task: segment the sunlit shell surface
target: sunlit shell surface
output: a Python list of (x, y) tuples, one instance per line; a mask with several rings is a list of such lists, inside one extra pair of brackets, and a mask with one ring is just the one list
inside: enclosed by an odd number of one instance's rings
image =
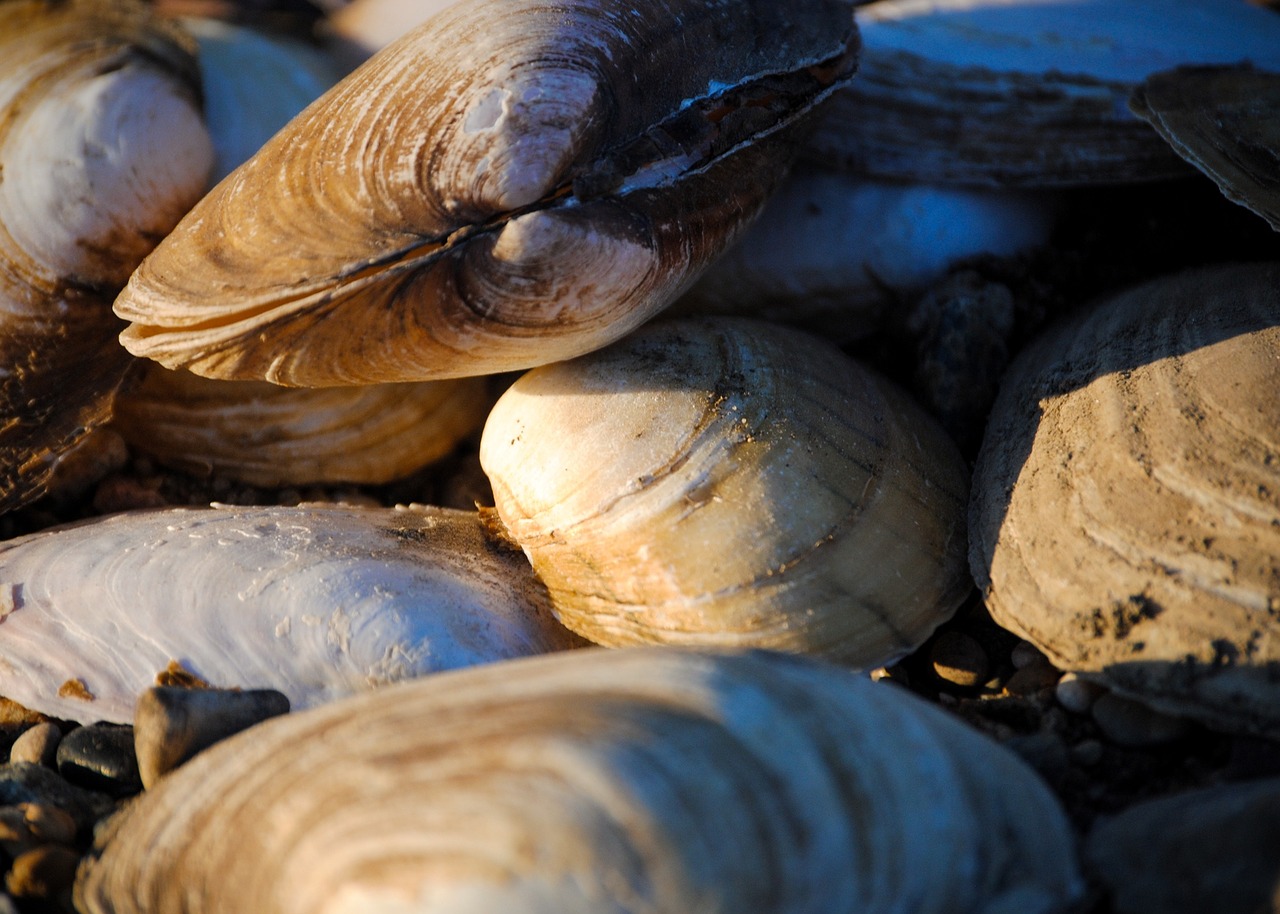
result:
[(43, 494), (55, 465), (88, 431), (109, 419), (111, 398), (130, 360), (115, 338), (123, 325), (111, 312), (111, 301), (139, 262), (204, 191), (213, 153), (200, 117), (195, 64), (183, 35), (152, 20), (142, 5), (74, 0), (60, 4), (7, 0), (0, 9), (0, 251), (0, 510), (12, 509)]
[(857, 40), (849, 8), (837, 0), (700, 2), (569, 0), (550, 7), (536, 0), (464, 0), (380, 52), (303, 113), (200, 203), (133, 276), (115, 311), (134, 323), (121, 337), (131, 352), (200, 374), (313, 387), (430, 379), (522, 369), (588, 351), (626, 333), (669, 302), (755, 213), (786, 167), (798, 141), (790, 127), (853, 73)]
[(1280, 231), (1280, 73), (1240, 68), (1182, 68), (1153, 75), (1137, 89), (1130, 103), (1132, 110), (1149, 123), (1187, 160), (1215, 181), (1225, 196), (1264, 217), (1274, 230)]
[(904, 392), (814, 336), (762, 322), (726, 319), (661, 321), (602, 351), (527, 373), (502, 395), (484, 428), (480, 454), (502, 521), (548, 587), (559, 619), (592, 641), (610, 646), (649, 642), (709, 646), (765, 647), (820, 654), (871, 667), (903, 655), (923, 641), (973, 587), (965, 565), (964, 514), (968, 488), (968, 469), (948, 437)]
[(823, 665), (775, 655), (701, 656), (687, 651), (580, 651), (452, 673), (272, 721), (211, 748), (163, 780), (130, 808), (99, 858), (82, 867), (76, 909), (98, 913), (215, 911), (300, 912), (372, 911), (531, 914), (717, 914), (902, 914), (1066, 911), (1082, 894), (1071, 832), (1056, 800), (1028, 766), (1011, 753), (909, 694)]
[(1065, 185), (1149, 180), (1186, 173), (1187, 169), (1155, 135), (1125, 107), (1132, 88), (1154, 72), (1188, 64), (1233, 64), (1251, 61), (1260, 66), (1280, 67), (1280, 17), (1243, 0), (1165, 0), (1156, 12), (1146, 0), (885, 0), (859, 7), (856, 16), (865, 44), (858, 78), (832, 100), (811, 144), (811, 151), (820, 162), (837, 162), (873, 175), (937, 182), (1000, 185)]
[(767, 204), (760, 217), (728, 252), (710, 267), (675, 307), (681, 313), (750, 315), (804, 327), (830, 340), (849, 341), (875, 333), (887, 309), (943, 277), (951, 264), (981, 254), (1009, 256), (1047, 243), (1057, 207), (1053, 194), (897, 183), (865, 179), (846, 173), (807, 170), (794, 173)]
[(195, 475), (223, 475), (264, 487), (332, 482), (383, 483), (403, 477), (449, 454), (464, 437), (482, 426), (492, 401), (484, 379), (470, 378), (425, 382), (316, 389), (285, 388), (259, 381), (220, 381), (150, 363), (140, 384), (123, 389), (116, 402), (114, 425), (134, 448)]
[(570, 646), (578, 642), (549, 616), (544, 593), (520, 555), (489, 544), (475, 514), (439, 510), (397, 510), (310, 505), (296, 507), (177, 509), (118, 515), (31, 535), (0, 545), (0, 693), (34, 710), (69, 719), (132, 721), (135, 697), (173, 663), (216, 687), (277, 688), (297, 709), (433, 671)]
[(1198, 718), (1216, 727), (1280, 734), (1280, 400), (1280, 266), (1241, 264), (1160, 279), (1103, 303), (1045, 336), (1020, 356), (1002, 384), (975, 472), (970, 532), (972, 568), (995, 619), (1035, 643), (1061, 668), (1104, 675), (1112, 684), (1153, 704)]

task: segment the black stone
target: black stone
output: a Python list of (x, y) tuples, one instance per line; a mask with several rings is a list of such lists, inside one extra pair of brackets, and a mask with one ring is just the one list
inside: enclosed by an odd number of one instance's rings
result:
[(104, 723), (96, 723), (71, 730), (60, 742), (57, 753), (57, 770), (66, 780), (75, 785), (117, 797), (139, 793), (142, 789), (134, 747), (134, 735), (132, 726)]
[(50, 768), (32, 763), (20, 762), (0, 765), (0, 806), (11, 806), (23, 803), (42, 803), (58, 807), (71, 815), (82, 832), (88, 832), (96, 821), (114, 808), (114, 801), (104, 793), (83, 789), (72, 785)]

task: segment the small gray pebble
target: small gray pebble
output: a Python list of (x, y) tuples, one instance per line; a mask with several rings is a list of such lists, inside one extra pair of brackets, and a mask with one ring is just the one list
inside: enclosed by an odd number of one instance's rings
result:
[(1030, 696), (1047, 689), (1054, 688), (1062, 674), (1045, 658), (1041, 657), (1016, 670), (1006, 682), (1004, 688), (1010, 695)]
[(1097, 699), (1107, 691), (1104, 686), (1082, 679), (1073, 672), (1066, 672), (1055, 686), (1055, 697), (1058, 703), (1067, 710), (1079, 714), (1087, 714)]
[(10, 762), (27, 762), (51, 767), (55, 766), (57, 748), (62, 736), (61, 730), (51, 722), (43, 722), (28, 728), (14, 742), (10, 751)]
[(74, 729), (63, 737), (57, 751), (57, 772), (72, 784), (118, 797), (140, 792), (142, 786), (134, 750), (133, 728), (129, 726), (104, 723), (96, 723)]
[(1147, 748), (1167, 744), (1188, 735), (1192, 729), (1190, 723), (1184, 719), (1165, 714), (1138, 702), (1113, 693), (1107, 693), (1096, 700), (1091, 709), (1092, 717), (1107, 738), (1119, 745), (1134, 748)]
[(1038, 662), (1048, 663), (1049, 661), (1039, 649), (1029, 642), (1024, 640), (1017, 643), (1010, 652), (1010, 661), (1016, 669), (1021, 669)]

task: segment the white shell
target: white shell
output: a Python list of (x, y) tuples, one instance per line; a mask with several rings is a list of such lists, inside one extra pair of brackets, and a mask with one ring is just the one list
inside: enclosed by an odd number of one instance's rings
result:
[(1064, 912), (1083, 895), (1072, 834), (1054, 797), (1024, 762), (944, 713), (898, 690), (833, 668), (774, 655), (708, 656), (661, 650), (588, 650), (452, 673), (271, 721), (214, 746), (161, 781), (128, 810), (99, 857), (81, 869), (76, 909), (92, 913), (252, 911), (258, 914), (361, 912), (500, 914), (1030, 914)]
[(488, 544), (476, 515), (464, 512), (375, 509), (311, 505), (292, 508), (175, 509), (118, 515), (22, 537), (0, 546), (0, 692), (27, 707), (67, 719), (132, 721), (135, 697), (173, 662), (216, 687), (277, 688), (297, 709), (428, 672), (569, 646), (577, 641), (550, 618), (542, 591), (520, 556)]

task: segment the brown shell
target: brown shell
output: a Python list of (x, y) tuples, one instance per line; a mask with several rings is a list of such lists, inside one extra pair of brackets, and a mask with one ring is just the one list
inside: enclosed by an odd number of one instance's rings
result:
[(1215, 181), (1225, 196), (1265, 218), (1274, 230), (1280, 231), (1280, 73), (1259, 71), (1251, 68), (1217, 68), (1182, 68), (1153, 75), (1136, 89), (1129, 103), (1133, 112), (1151, 124), (1178, 154)]
[(655, 322), (602, 351), (527, 373), (500, 398), (486, 423), (479, 456), (492, 484), (499, 516), (549, 589), (557, 615), (569, 628), (602, 645), (660, 643), (723, 647), (761, 647), (820, 654), (870, 668), (894, 660), (919, 645), (973, 588), (965, 564), (964, 514), (968, 491), (967, 466), (943, 431), (900, 389), (814, 336), (761, 322), (727, 319)]
[(7, 0), (0, 12), (0, 172), (0, 437), (0, 511), (16, 507), (43, 495), (55, 466), (87, 432), (109, 419), (111, 399), (131, 359), (115, 340), (123, 324), (111, 313), (111, 301), (141, 259), (202, 193), (212, 161), (211, 145), (200, 118), (197, 79), (191, 44), (178, 32), (151, 19), (146, 8), (133, 2)]
[(1167, 710), (1188, 714), (1215, 726), (1280, 735), (1280, 405), (1280, 264), (1217, 267), (1158, 280), (1106, 301), (1049, 333), (1018, 357), (1001, 387), (975, 471), (970, 530), (972, 568), (996, 620), (1034, 643), (1061, 668), (1102, 676), (1119, 689)]
[(789, 161), (797, 139), (790, 127), (852, 74), (857, 42), (849, 8), (837, 0), (784, 4), (763, 0), (610, 3), (599, 0), (469, 0), (455, 5), (379, 53), (303, 113), (209, 195), (138, 270), (115, 307), (132, 325), (121, 337), (131, 352), (205, 375), (304, 386), (331, 386), (494, 373), (550, 362), (605, 345), (665, 306), (755, 213)]
[(484, 378), (317, 389), (286, 388), (260, 381), (219, 381), (149, 363), (141, 382), (122, 391), (116, 403), (114, 424), (131, 446), (165, 463), (197, 475), (220, 474), (263, 487), (340, 482), (379, 484), (401, 478), (447, 455), (466, 436), (481, 427), (492, 401)]

